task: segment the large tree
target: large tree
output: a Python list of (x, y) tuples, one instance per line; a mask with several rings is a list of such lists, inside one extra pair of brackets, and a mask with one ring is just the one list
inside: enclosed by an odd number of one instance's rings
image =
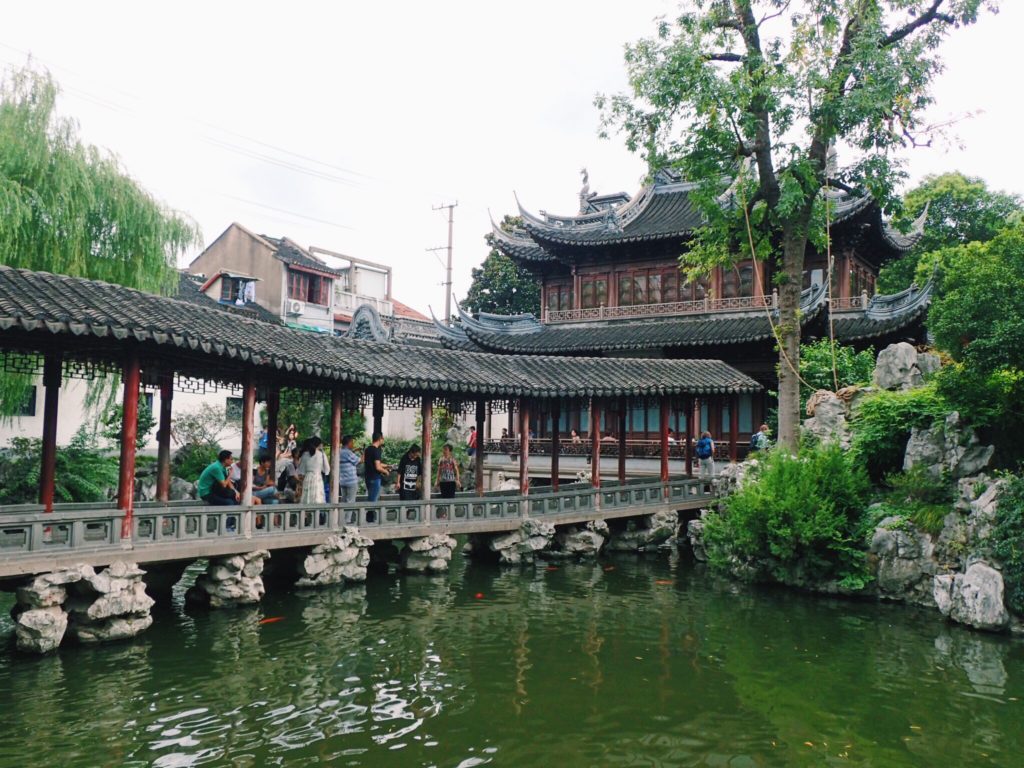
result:
[(1024, 209), (1024, 201), (1017, 195), (991, 190), (982, 179), (967, 176), (957, 171), (928, 177), (903, 197), (903, 209), (897, 220), (897, 225), (905, 225), (914, 220), (928, 207), (926, 226), (922, 237), (910, 252), (883, 268), (879, 276), (878, 290), (883, 293), (891, 293), (904, 289), (914, 281), (922, 256), (935, 252), (947, 247), (974, 242), (986, 242), (1019, 217)]
[[(689, 0), (674, 23), (661, 22), (656, 36), (627, 47), (626, 60), (631, 93), (596, 98), (607, 126), (623, 130), (629, 149), (642, 153), (652, 171), (671, 165), (699, 185), (692, 196), (709, 220), (681, 262), (691, 273), (751, 256), (773, 260), (779, 293), (779, 444), (793, 450), (797, 445), (799, 420), (799, 300), (808, 241), (824, 247), (828, 216), (826, 186), (872, 194), (885, 205), (900, 174), (894, 151), (926, 140), (929, 128), (921, 123), (923, 110), (931, 103), (930, 86), (941, 68), (936, 50), (951, 28), (974, 22), (985, 0)], [(835, 168), (830, 148), (840, 141), (851, 160), (844, 168)]]
[[(199, 230), (192, 221), (162, 205), (132, 179), (113, 155), (79, 141), (76, 122), (58, 116), (55, 109), (58, 87), (49, 74), (27, 67), (9, 75), (0, 86), (0, 264), (96, 279), (159, 293), (169, 293), (177, 287), (176, 258), (201, 240)], [(11, 413), (23, 400), (27, 380), (0, 371), (0, 412)]]
[[(472, 313), (487, 312), (499, 314), (540, 313), (540, 282), (527, 270), (519, 266), (495, 247), (493, 234), (489, 234), (484, 238), (490, 247), (490, 251), (481, 266), (473, 269), (471, 285), (461, 306), (467, 311)], [(508, 231), (522, 222), (518, 217), (505, 216), (500, 227)]]

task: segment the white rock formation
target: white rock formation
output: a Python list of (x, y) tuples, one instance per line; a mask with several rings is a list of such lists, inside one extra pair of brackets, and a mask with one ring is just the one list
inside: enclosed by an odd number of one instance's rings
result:
[(609, 529), (607, 523), (603, 521), (590, 521), (581, 525), (572, 525), (559, 529), (555, 537), (555, 549), (545, 554), (547, 556), (570, 558), (588, 558), (595, 557), (599, 554), (609, 535)]
[(1001, 573), (983, 561), (977, 561), (969, 565), (965, 573), (937, 575), (934, 579), (934, 598), (937, 606), (942, 613), (955, 621), (980, 629), (997, 631), (1007, 628), (1011, 619), (1004, 603), (1004, 583)]
[(401, 553), (401, 566), (403, 570), (420, 573), (427, 572), (440, 573), (448, 570), (453, 551), (457, 544), (455, 539), (443, 534), (434, 534), (429, 536), (411, 539), (406, 541)]
[(900, 342), (888, 346), (878, 354), (874, 375), (874, 384), (882, 389), (893, 390), (907, 390), (920, 386), (924, 381), (925, 376), (937, 370), (939, 366), (938, 358), (931, 354), (920, 354), (913, 346), (906, 342)]
[(625, 530), (612, 531), (605, 546), (607, 551), (634, 552), (654, 547), (666, 541), (675, 535), (678, 528), (678, 514), (674, 511), (663, 511), (654, 514), (628, 520)]
[(185, 596), (188, 601), (214, 608), (253, 604), (258, 603), (265, 593), (262, 577), (265, 560), (270, 558), (270, 553), (265, 550), (257, 550), (243, 555), (209, 559), (207, 570), (197, 578), (194, 586), (189, 589)]
[(553, 525), (539, 520), (525, 519), (521, 524), (519, 528), (513, 531), (491, 537), (487, 541), (487, 546), (489, 550), (497, 554), (500, 563), (507, 564), (533, 563), (538, 553), (549, 548), (555, 536), (555, 529)]
[(954, 480), (976, 475), (988, 466), (994, 453), (994, 446), (981, 446), (975, 432), (962, 426), (958, 412), (951, 412), (943, 422), (924, 429), (913, 428), (905, 450), (903, 469), (907, 471), (917, 466), (924, 466), (927, 472), (936, 478), (947, 472)]
[(847, 406), (846, 402), (833, 393), (822, 390), (815, 394), (815, 400), (812, 414), (810, 418), (804, 420), (802, 424), (804, 430), (813, 435), (823, 444), (838, 442), (843, 449), (849, 449), (851, 441), (851, 436), (847, 421)]
[(361, 535), (356, 528), (346, 527), (340, 535), (332, 535), (322, 544), (315, 546), (299, 565), (300, 577), (295, 586), (302, 587), (316, 587), (343, 583), (362, 582), (366, 580), (367, 568), (370, 562), (370, 548), (373, 544), (373, 540)]

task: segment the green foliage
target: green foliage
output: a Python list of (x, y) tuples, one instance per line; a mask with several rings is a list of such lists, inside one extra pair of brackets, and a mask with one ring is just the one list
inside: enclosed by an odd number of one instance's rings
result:
[(935, 384), (927, 384), (923, 387), (903, 392), (881, 391), (867, 394), (857, 402), (851, 423), (853, 434), (851, 453), (855, 460), (866, 468), (871, 480), (879, 483), (887, 476), (901, 471), (906, 444), (913, 427), (930, 427), (936, 419), (942, 419), (949, 411), (949, 404), (938, 392)]
[[(784, 366), (799, 355), (799, 291), (808, 241), (821, 248), (825, 241), (827, 214), (822, 188), (833, 180), (871, 195), (885, 207), (902, 175), (897, 150), (929, 133), (921, 116), (932, 102), (931, 85), (942, 68), (936, 51), (951, 28), (974, 23), (985, 0), (951, 0), (940, 8), (923, 0), (833, 0), (792, 5), (776, 0), (689, 0), (672, 22), (661, 20), (656, 35), (627, 47), (625, 56), (630, 92), (595, 99), (603, 114), (603, 132), (614, 129), (624, 133), (627, 147), (643, 156), (652, 172), (671, 166), (698, 185), (690, 197), (708, 221), (681, 262), (690, 274), (751, 257), (774, 260), (780, 295), (780, 444), (795, 449), (800, 396)], [(853, 163), (834, 172), (827, 167), (828, 147), (838, 140), (853, 147)]]
[[(100, 434), (114, 446), (119, 446), (122, 432), (123, 410), (123, 405), (115, 405), (108, 410), (101, 420), (102, 428)], [(156, 421), (146, 401), (140, 398), (138, 406), (136, 444), (137, 451), (143, 449), (148, 441), (148, 437), (156, 425)]]
[(1024, 615), (1024, 479), (1014, 476), (999, 496), (995, 522), (989, 540), (992, 553), (1002, 564), (1002, 571), (1006, 589), (1006, 601), (1009, 608), (1018, 615)]
[(204, 468), (214, 460), (221, 449), (221, 440), (227, 429), (225, 410), (208, 403), (204, 403), (193, 409), (176, 414), (172, 421), (172, 439), (180, 446), (172, 458), (172, 475), (194, 482)]
[(1018, 195), (990, 190), (982, 179), (953, 172), (928, 176), (916, 187), (904, 196), (901, 214), (894, 220), (897, 228), (907, 228), (929, 206), (925, 232), (910, 253), (882, 268), (878, 281), (878, 290), (883, 293), (895, 293), (922, 279), (918, 266), (923, 256), (952, 246), (991, 240), (1007, 225), (1008, 221), (1024, 209), (1024, 203)]
[[(89, 502), (106, 500), (108, 490), (118, 485), (118, 459), (99, 450), (95, 438), (83, 427), (77, 431), (68, 445), (57, 448), (54, 496), (56, 502)], [(14, 438), (9, 448), (3, 450), (0, 465), (0, 504), (33, 503), (39, 501), (39, 485), (41, 469), (42, 441), (36, 438)]]
[(892, 489), (886, 501), (891, 513), (902, 515), (912, 522), (918, 529), (931, 534), (937, 534), (942, 530), (944, 518), (951, 512), (954, 499), (954, 485), (948, 476), (935, 477), (929, 473), (925, 467), (919, 465), (904, 473), (893, 474), (886, 477), (885, 482)]
[[(176, 258), (201, 241), (197, 225), (156, 201), (129, 176), (114, 156), (80, 141), (76, 123), (55, 113), (58, 87), (49, 74), (27, 67), (7, 75), (0, 88), (0, 262), (16, 267), (97, 279), (157, 293), (168, 293), (177, 285)], [(12, 415), (21, 403), (27, 386), (26, 377), (0, 373), (0, 412)]]
[(172, 459), (172, 475), (193, 482), (197, 480), (201, 472), (214, 460), (221, 449), (221, 444), (216, 443), (186, 443), (176, 450)]
[[(319, 436), (325, 443), (329, 441), (331, 426), (331, 405), (330, 400), (323, 401), (310, 398), (306, 392), (296, 389), (282, 389), (280, 395), (280, 403), (278, 423), (282, 435), (289, 425), (294, 425), (298, 432), (300, 442), (308, 437)], [(357, 439), (366, 434), (366, 421), (362, 411), (342, 412), (342, 435), (348, 434)]]
[[(486, 312), (498, 314), (532, 313), (539, 316), (541, 299), (539, 280), (495, 248), (492, 233), (485, 238), (491, 249), (481, 266), (471, 270), (471, 285), (461, 305), (464, 310), (473, 313)], [(506, 216), (500, 226), (508, 232), (523, 223), (519, 217)]]
[[(875, 354), (872, 347), (859, 352), (851, 346), (835, 344), (835, 370), (833, 366), (833, 346), (829, 339), (824, 339), (817, 342), (801, 345), (800, 362), (800, 374), (805, 384), (801, 385), (801, 408), (806, 403), (806, 399), (817, 390), (837, 391), (844, 387), (859, 384), (867, 384), (871, 382), (875, 365)], [(838, 375), (838, 386), (835, 380)]]
[(869, 489), (867, 474), (835, 445), (802, 450), (796, 457), (780, 451), (770, 452), (763, 461), (755, 482), (748, 482), (737, 492), (723, 501), (722, 508), (705, 518), (705, 532), (709, 561), (718, 568), (729, 569), (735, 557), (742, 564), (765, 570), (761, 574), (779, 582), (794, 583), (803, 580), (838, 580), (852, 587), (865, 584), (865, 554), (862, 543), (864, 515)]

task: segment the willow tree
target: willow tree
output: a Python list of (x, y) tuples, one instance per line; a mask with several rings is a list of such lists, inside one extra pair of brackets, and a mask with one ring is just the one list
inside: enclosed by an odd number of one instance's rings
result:
[[(779, 355), (779, 444), (794, 450), (799, 434), (799, 302), (807, 244), (825, 245), (828, 186), (872, 195), (887, 206), (894, 184), (903, 178), (895, 151), (929, 141), (930, 130), (922, 114), (932, 102), (931, 85), (942, 68), (937, 49), (951, 29), (974, 22), (986, 0), (689, 0), (674, 23), (662, 21), (655, 37), (627, 46), (626, 61), (631, 93), (597, 97), (605, 128), (623, 131), (629, 149), (643, 154), (652, 172), (671, 166), (699, 185), (692, 196), (707, 218), (707, 225), (698, 232), (680, 263), (691, 274), (751, 257), (772, 262), (780, 303), (776, 332)], [(840, 141), (850, 162), (840, 169), (831, 150)]]
[[(201, 240), (196, 224), (159, 203), (126, 173), (114, 155), (80, 141), (75, 121), (58, 116), (55, 109), (58, 87), (50, 76), (28, 66), (7, 76), (0, 86), (0, 263), (10, 266), (102, 280), (166, 295), (177, 288), (177, 257)], [(23, 377), (0, 372), (0, 411), (11, 414), (23, 400), (27, 383)]]

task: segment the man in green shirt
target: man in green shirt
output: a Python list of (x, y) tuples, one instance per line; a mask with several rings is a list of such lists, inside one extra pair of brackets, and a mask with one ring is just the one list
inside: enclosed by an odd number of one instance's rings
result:
[(237, 505), (240, 500), (240, 495), (233, 486), (229, 478), (229, 471), (233, 461), (232, 452), (228, 450), (222, 450), (218, 455), (218, 459), (203, 470), (197, 482), (197, 495), (205, 502), (212, 505)]

